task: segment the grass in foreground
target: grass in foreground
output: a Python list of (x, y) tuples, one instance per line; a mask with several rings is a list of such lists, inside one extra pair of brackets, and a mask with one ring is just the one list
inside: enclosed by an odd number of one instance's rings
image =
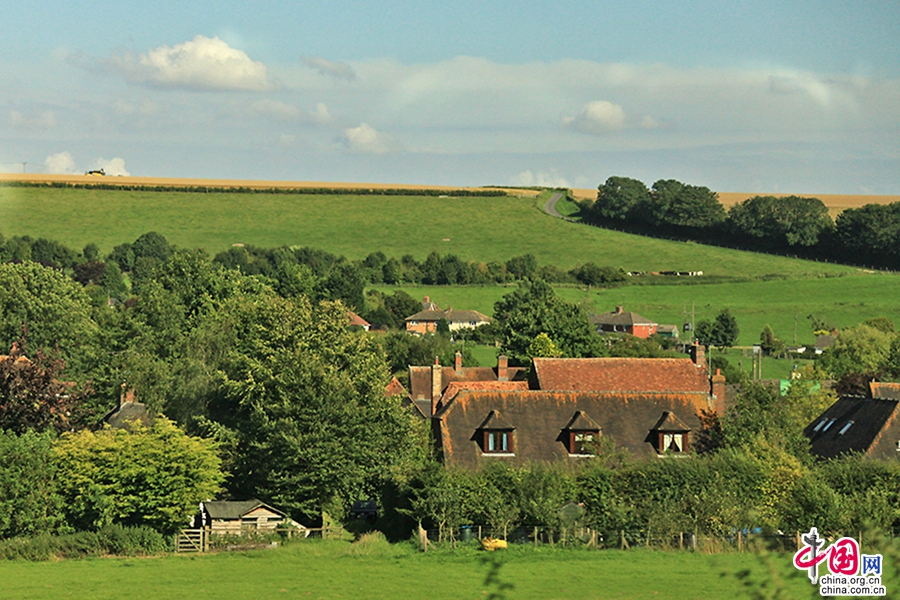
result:
[(204, 555), (173, 555), (149, 559), (100, 559), (51, 563), (0, 562), (0, 598), (88, 598), (92, 599), (147, 598), (244, 599), (273, 598), (428, 598), (445, 599), (496, 598), (537, 599), (602, 598), (606, 599), (695, 598), (725, 598), (741, 596), (746, 586), (735, 574), (749, 568), (752, 578), (762, 583), (773, 576), (766, 568), (772, 568), (784, 581), (786, 597), (809, 597), (811, 586), (806, 579), (795, 574), (788, 555), (773, 555), (767, 567), (752, 553), (709, 555), (684, 552), (554, 549), (513, 546), (508, 552), (484, 553), (470, 547), (421, 553), (407, 544), (389, 545), (381, 540), (371, 544), (305, 541), (274, 550)]

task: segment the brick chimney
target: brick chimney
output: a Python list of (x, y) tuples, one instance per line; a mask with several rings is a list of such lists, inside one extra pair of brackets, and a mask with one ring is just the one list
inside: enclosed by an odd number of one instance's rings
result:
[(726, 380), (725, 376), (721, 374), (721, 370), (717, 368), (716, 373), (711, 379), (711, 387), (713, 407), (715, 411), (720, 417), (724, 415), (725, 411), (725, 392)]
[(436, 356), (434, 365), (432, 365), (432, 380), (431, 403), (431, 414), (430, 416), (435, 414), (441, 395), (442, 387), (442, 368), (439, 360)]
[(462, 375), (463, 362), (463, 358), (461, 353), (458, 349), (455, 353), (455, 371), (457, 375)]
[(615, 314), (622, 314), (624, 311), (624, 307), (622, 306), (616, 306), (615, 309)]
[(705, 348), (702, 344), (701, 346), (696, 340), (691, 348), (691, 359), (697, 366), (705, 368), (707, 367), (705, 355)]
[(508, 372), (508, 357), (504, 354), (500, 354), (498, 358), (497, 377), (499, 381), (509, 381)]

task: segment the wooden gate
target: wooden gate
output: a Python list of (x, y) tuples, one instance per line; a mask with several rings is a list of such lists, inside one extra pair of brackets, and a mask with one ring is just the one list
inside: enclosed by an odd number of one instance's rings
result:
[(206, 527), (199, 529), (183, 529), (176, 535), (175, 548), (175, 553), (194, 552), (205, 552), (209, 550), (209, 531)]

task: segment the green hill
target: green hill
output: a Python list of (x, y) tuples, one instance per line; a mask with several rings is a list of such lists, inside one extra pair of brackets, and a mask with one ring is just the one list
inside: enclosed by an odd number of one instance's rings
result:
[(533, 253), (541, 264), (553, 264), (565, 269), (587, 262), (634, 271), (703, 271), (707, 277), (804, 277), (852, 273), (853, 268), (687, 243), (653, 239), (563, 221), (546, 215), (540, 208), (546, 199), (408, 196), (161, 192), (29, 187), (0, 187), (0, 233), (6, 236), (25, 235), (55, 239), (77, 249), (93, 241), (105, 252), (146, 232), (156, 231), (181, 247), (202, 247), (213, 254), (239, 243), (268, 247), (282, 245), (311, 246), (356, 259), (378, 250), (396, 258), (408, 253), (421, 260), (432, 251), (478, 261), (503, 261), (520, 254)]

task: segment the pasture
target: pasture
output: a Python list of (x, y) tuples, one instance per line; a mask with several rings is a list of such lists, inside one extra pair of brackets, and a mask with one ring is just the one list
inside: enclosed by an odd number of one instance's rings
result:
[[(702, 283), (703, 278), (678, 278), (655, 285), (626, 285), (609, 288), (582, 288), (571, 286), (556, 286), (558, 295), (568, 301), (581, 304), (589, 313), (604, 313), (620, 306), (657, 322), (681, 325), (690, 321), (692, 309), (695, 321), (714, 318), (721, 308), (728, 308), (737, 319), (740, 330), (737, 345), (751, 345), (759, 342), (759, 336), (765, 325), (769, 324), (778, 338), (793, 345), (796, 322), (797, 344), (812, 344), (815, 340), (808, 315), (813, 315), (835, 327), (852, 326), (870, 318), (885, 316), (900, 324), (900, 275), (858, 273), (851, 275), (829, 278), (783, 279), (753, 281)], [(494, 303), (515, 288), (500, 286), (417, 286), (411, 287), (373, 286), (385, 292), (402, 289), (418, 300), (426, 294), (442, 308), (473, 309), (492, 316)]]
[(465, 260), (491, 262), (529, 253), (535, 254), (540, 264), (553, 264), (565, 270), (587, 262), (634, 271), (702, 271), (707, 275), (725, 277), (759, 277), (772, 274), (791, 277), (834, 275), (854, 272), (850, 267), (740, 251), (692, 243), (654, 239), (562, 221), (545, 214), (541, 209), (546, 197), (474, 197), (390, 196), (165, 192), (0, 186), (0, 234), (52, 238), (78, 250), (93, 241), (104, 253), (149, 231), (157, 231), (179, 247), (204, 248), (212, 255), (239, 243), (260, 246), (312, 246), (356, 260), (376, 251), (398, 258), (409, 253), (421, 261), (431, 252), (456, 255)]
[(24, 562), (0, 562), (0, 598), (81, 598), (95, 600), (129, 598), (255, 599), (266, 598), (380, 599), (411, 598), (461, 599), (482, 598), (550, 599), (591, 598), (640, 600), (664, 597), (678, 599), (739, 597), (746, 589), (735, 573), (749, 568), (758, 582), (769, 581), (774, 571), (783, 580), (785, 597), (809, 597), (814, 589), (803, 575), (792, 568), (789, 555), (770, 555), (772, 573), (753, 553), (712, 555), (685, 552), (593, 550), (512, 547), (509, 551), (487, 554), (470, 547), (420, 553), (407, 544), (327, 542), (306, 541), (271, 550), (201, 555), (171, 555), (153, 558), (113, 558), (34, 563)]

